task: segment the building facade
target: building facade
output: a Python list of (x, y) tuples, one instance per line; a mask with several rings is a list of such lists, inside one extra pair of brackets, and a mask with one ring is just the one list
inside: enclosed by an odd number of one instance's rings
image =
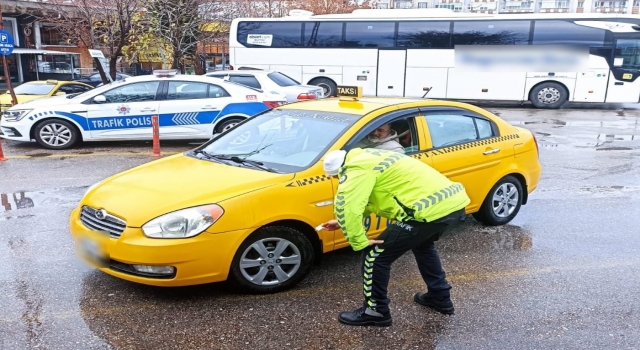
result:
[(613, 0), (609, 1), (595, 0), (378, 0), (377, 4), (377, 8), (383, 9), (396, 8), (402, 9), (417, 8), (447, 8), (457, 12), (500, 13), (612, 13), (639, 14), (640, 0)]
[[(2, 8), (2, 21), (4, 30), (12, 35), (15, 47), (13, 53), (7, 57), (8, 69), (12, 85), (17, 85), (27, 81), (50, 79), (58, 79), (69, 80), (77, 77), (83, 73), (93, 71), (93, 61), (86, 48), (74, 43), (66, 42), (54, 24), (36, 22), (36, 16), (42, 9), (41, 5), (28, 1), (12, 1), (0, 0)], [(4, 78), (4, 74), (0, 74), (0, 88), (6, 88), (6, 82)], [(4, 71), (1, 59), (0, 61), (0, 73)]]

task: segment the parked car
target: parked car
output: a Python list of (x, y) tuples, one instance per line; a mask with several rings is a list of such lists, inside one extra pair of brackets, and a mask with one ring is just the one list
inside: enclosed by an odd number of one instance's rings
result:
[[(15, 87), (14, 90), (18, 104), (28, 101), (38, 99), (59, 95), (71, 94), (75, 93), (84, 92), (93, 89), (93, 87), (84, 83), (79, 82), (50, 80), (46, 80), (44, 81), (33, 81), (24, 83)], [(7, 89), (6, 93), (0, 95), (0, 110), (4, 110), (12, 107), (12, 97), (9, 91)]]
[(323, 88), (312, 85), (303, 85), (283, 73), (276, 71), (254, 70), (241, 72), (229, 70), (227, 71), (218, 71), (204, 74), (209, 77), (220, 78), (228, 77), (229, 80), (248, 86), (268, 91), (277, 91), (285, 93), (288, 102), (294, 102), (302, 100), (317, 99), (323, 98)]
[[(99, 73), (97, 73), (90, 75), (90, 76), (79, 79), (73, 81), (80, 82), (90, 85), (94, 87), (100, 86), (103, 83)], [(123, 79), (131, 77), (130, 75), (122, 73), (116, 73), (116, 80), (123, 80)]]
[[(505, 225), (515, 217), (538, 185), (542, 169), (538, 156), (537, 140), (529, 130), (512, 125), (489, 111), (469, 104), (439, 100), (368, 97), (363, 99), (359, 93), (358, 102), (323, 99), (287, 104), (262, 113), (192, 150), (147, 163), (114, 175), (91, 186), (70, 215), (70, 230), (81, 256), (100, 262), (94, 265), (107, 274), (133, 282), (158, 286), (185, 286), (229, 280), (245, 290), (264, 293), (281, 291), (292, 287), (301, 281), (323, 254), (350, 246), (342, 231), (313, 230), (319, 224), (334, 218), (334, 199), (339, 179), (327, 176), (323, 169), (323, 156), (334, 149), (350, 150), (374, 130), (388, 122), (397, 133), (405, 154), (395, 153), (379, 166), (379, 170), (404, 157), (412, 157), (432, 166), (453, 180), (463, 184), (471, 200), (465, 211), (487, 225)], [(373, 214), (362, 217), (368, 239), (375, 239), (391, 222), (385, 218)], [(436, 193), (422, 201), (405, 204), (414, 209), (435, 203), (448, 195)]]
[(259, 113), (286, 103), (284, 94), (265, 92), (220, 79), (189, 75), (177, 75), (175, 71), (155, 71), (153, 75), (137, 76), (113, 82), (67, 99), (63, 98), (29, 101), (3, 111), (0, 121), (0, 137), (11, 140), (28, 142), (34, 139), (43, 147), (49, 149), (66, 149), (81, 141), (130, 140), (149, 140), (153, 139), (152, 116), (159, 115), (159, 131), (162, 139), (206, 140)]

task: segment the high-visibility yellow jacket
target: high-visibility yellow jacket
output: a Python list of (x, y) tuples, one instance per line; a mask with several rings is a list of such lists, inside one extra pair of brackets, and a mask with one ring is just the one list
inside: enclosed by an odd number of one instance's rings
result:
[(347, 153), (344, 163), (339, 172), (339, 183), (334, 203), (334, 213), (339, 224), (352, 248), (357, 251), (368, 247), (368, 240), (363, 224), (363, 218), (373, 213), (391, 220), (406, 221), (411, 220), (431, 222), (465, 207), (471, 202), (462, 184), (452, 181), (430, 166), (414, 158), (393, 151), (355, 148)]

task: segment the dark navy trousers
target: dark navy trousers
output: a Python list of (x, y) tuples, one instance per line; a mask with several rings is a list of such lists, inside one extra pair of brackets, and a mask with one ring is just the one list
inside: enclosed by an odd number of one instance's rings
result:
[(387, 290), (390, 277), (390, 270), (392, 263), (409, 250), (413, 253), (422, 277), (427, 287), (427, 292), (434, 297), (446, 299), (450, 297), (450, 291), (451, 287), (446, 280), (446, 275), (442, 267), (440, 258), (434, 244), (446, 229), (465, 218), (465, 211), (462, 209), (432, 222), (427, 223), (415, 221), (396, 222), (383, 231), (377, 240), (383, 240), (384, 244), (369, 246), (362, 251), (363, 294), (365, 298), (364, 305), (374, 311), (384, 314), (389, 313), (389, 300), (387, 296)]

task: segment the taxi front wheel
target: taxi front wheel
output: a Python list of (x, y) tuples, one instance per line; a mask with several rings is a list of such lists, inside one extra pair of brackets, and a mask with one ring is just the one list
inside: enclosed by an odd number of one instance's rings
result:
[(507, 224), (515, 217), (521, 208), (523, 196), (523, 189), (522, 185), (518, 179), (512, 175), (508, 175), (499, 180), (493, 187), (485, 199), (479, 211), (473, 214), (475, 219), (485, 224), (494, 226)]
[(291, 288), (301, 281), (309, 272), (313, 262), (313, 248), (310, 242), (304, 234), (293, 228), (282, 226), (271, 226), (261, 228), (245, 240), (238, 250), (233, 260), (230, 272), (231, 282), (244, 291), (255, 293), (275, 293)]
[(44, 148), (58, 150), (70, 148), (72, 146), (79, 140), (79, 134), (76, 128), (69, 122), (58, 119), (49, 119), (51, 120), (46, 120), (38, 124), (35, 129), (34, 135), (37, 142)]

